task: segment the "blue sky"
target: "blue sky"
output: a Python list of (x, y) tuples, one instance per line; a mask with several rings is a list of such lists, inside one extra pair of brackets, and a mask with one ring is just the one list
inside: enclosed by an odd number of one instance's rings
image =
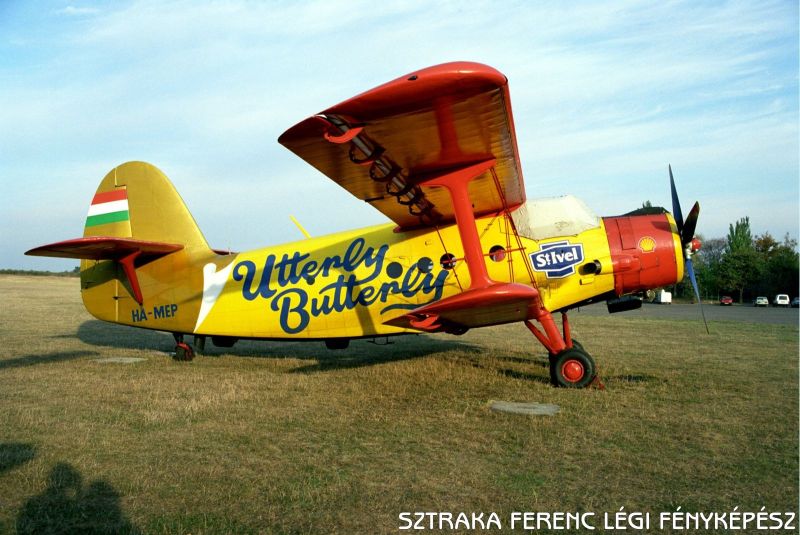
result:
[(729, 223), (748, 215), (754, 232), (798, 237), (798, 5), (796, 1), (708, 2), (683, 1), (541, 2), (321, 1), (313, 2), (90, 2), (0, 1), (0, 268), (71, 269), (75, 261), (24, 257), (27, 248), (81, 235), (90, 199), (103, 176), (116, 165), (133, 159), (152, 162), (170, 177), (213, 247), (241, 250), (302, 238), (288, 217), (294, 214), (314, 236), (385, 221), (381, 214), (352, 197), (277, 143), (277, 136), (298, 121), (365, 90), (422, 67), (454, 60), (478, 61), (496, 67), (508, 77), (528, 197), (576, 194), (600, 215), (615, 215), (639, 207), (644, 200), (670, 206), (667, 163), (673, 166), (685, 212), (695, 199), (703, 205), (698, 232), (709, 238), (725, 236)]

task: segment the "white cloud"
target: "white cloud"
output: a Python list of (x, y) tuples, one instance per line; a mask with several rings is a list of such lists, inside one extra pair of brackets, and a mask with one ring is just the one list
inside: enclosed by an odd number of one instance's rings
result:
[(59, 14), (70, 16), (82, 16), (93, 15), (99, 12), (99, 10), (95, 8), (87, 7), (82, 7), (71, 5), (69, 5), (57, 11), (58, 15)]

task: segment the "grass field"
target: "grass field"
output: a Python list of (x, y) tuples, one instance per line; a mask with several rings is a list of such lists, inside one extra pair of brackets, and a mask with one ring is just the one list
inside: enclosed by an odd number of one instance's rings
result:
[[(289, 533), (397, 533), (402, 511), (496, 512), (504, 522), (512, 511), (596, 511), (598, 533), (603, 512), (630, 511), (726, 511), (798, 511), (798, 327), (712, 321), (710, 337), (700, 323), (571, 315), (573, 333), (596, 358), (607, 389), (574, 391), (549, 387), (545, 352), (521, 324), (478, 330), (462, 336), (401, 336), (385, 347), (358, 340), (346, 351), (328, 352), (321, 343), (242, 343), (229, 350), (215, 349), (189, 363), (174, 362), (167, 353), (173, 346), (171, 336), (94, 321), (83, 309), (76, 279), (0, 276), (0, 532)], [(487, 408), (490, 400), (531, 401), (560, 405), (558, 415), (534, 417), (496, 413)], [(117, 365), (98, 360), (108, 357), (141, 357), (141, 362)]]

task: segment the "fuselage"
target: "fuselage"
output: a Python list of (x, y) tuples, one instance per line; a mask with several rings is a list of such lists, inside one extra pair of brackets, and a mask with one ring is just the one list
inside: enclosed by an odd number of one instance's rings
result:
[[(471, 283), (456, 225), (400, 233), (392, 223), (234, 254), (218, 254), (203, 248), (187, 248), (136, 268), (145, 298), (141, 305), (135, 302), (112, 263), (87, 261), (82, 267), (82, 294), (87, 310), (100, 319), (150, 329), (232, 338), (295, 339), (357, 338), (420, 332), (384, 323), (429, 303), (452, 296), (469, 288)], [(670, 284), (682, 278), (682, 253), (674, 222), (669, 214), (596, 219), (575, 229), (566, 223), (567, 234), (558, 234), (559, 221), (547, 222), (544, 230), (527, 230), (518, 213), (511, 218), (499, 213), (475, 220), (489, 276), (495, 282), (513, 282), (537, 287), (544, 307), (551, 311), (568, 309), (576, 305)]]

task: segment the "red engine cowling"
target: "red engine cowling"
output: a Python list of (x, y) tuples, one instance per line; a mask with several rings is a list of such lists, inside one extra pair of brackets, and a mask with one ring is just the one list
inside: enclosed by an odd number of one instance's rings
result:
[(615, 292), (619, 296), (673, 284), (683, 279), (683, 255), (676, 225), (671, 216), (666, 214), (620, 216), (603, 218), (611, 255)]

